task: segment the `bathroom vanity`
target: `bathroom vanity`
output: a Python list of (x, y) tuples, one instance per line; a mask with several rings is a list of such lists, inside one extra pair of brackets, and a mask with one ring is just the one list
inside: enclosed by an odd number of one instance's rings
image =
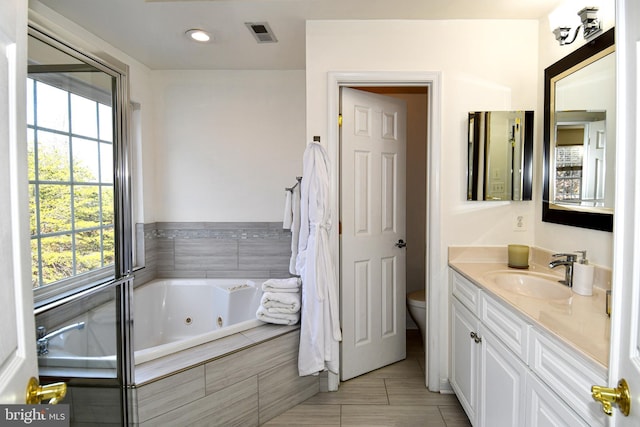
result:
[[(450, 252), (450, 311), (451, 321), (450, 382), (473, 426), (497, 427), (566, 425), (575, 426), (606, 426), (606, 417), (600, 405), (591, 398), (591, 385), (607, 383), (610, 321), (605, 311), (605, 291), (595, 287), (593, 296), (579, 296), (560, 284), (554, 287), (554, 281), (547, 281), (562, 277), (539, 264), (532, 264), (529, 270), (509, 269), (506, 262), (506, 248), (489, 248), (488, 253), (504, 254), (504, 262), (498, 262), (485, 254), (478, 258), (452, 257)], [(502, 280), (517, 277), (525, 286), (519, 288)]]

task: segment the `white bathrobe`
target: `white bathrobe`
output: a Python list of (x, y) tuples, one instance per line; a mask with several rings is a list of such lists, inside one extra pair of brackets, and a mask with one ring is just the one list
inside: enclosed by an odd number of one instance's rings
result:
[(300, 211), (301, 221), (296, 269), (302, 280), (302, 311), (298, 367), (300, 376), (315, 374), (326, 369), (336, 374), (339, 373), (338, 344), (341, 339), (339, 319), (338, 282), (335, 269), (332, 261), (329, 240), (329, 231), (332, 227), (329, 203), (329, 162), (327, 152), (319, 143), (313, 142), (308, 145), (304, 153)]

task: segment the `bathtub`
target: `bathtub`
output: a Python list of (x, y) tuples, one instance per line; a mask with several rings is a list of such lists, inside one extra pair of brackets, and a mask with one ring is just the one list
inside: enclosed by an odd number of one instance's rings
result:
[(263, 280), (258, 281), (231, 279), (158, 279), (142, 286), (134, 291), (134, 339), (135, 363), (138, 364), (258, 326), (265, 324), (255, 318), (262, 294), (261, 287)]
[[(226, 279), (156, 279), (135, 289), (133, 309), (133, 335), (135, 364), (139, 364), (265, 324), (254, 317), (262, 297), (261, 285), (264, 280)], [(59, 328), (84, 321), (85, 326), (81, 329), (74, 329), (51, 338), (48, 343), (49, 353), (39, 357), (39, 366), (46, 367), (116, 369), (116, 329), (113, 302), (91, 310), (60, 325)]]

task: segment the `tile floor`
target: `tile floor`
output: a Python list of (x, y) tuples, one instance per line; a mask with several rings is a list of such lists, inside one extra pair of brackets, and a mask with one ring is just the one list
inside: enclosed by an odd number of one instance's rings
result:
[(332, 426), (349, 427), (354, 426), (371, 427), (375, 426), (432, 427), (468, 427), (470, 423), (454, 394), (431, 393), (424, 387), (424, 354), (419, 333), (411, 329), (407, 334), (407, 359), (342, 383), (337, 392), (320, 393), (264, 424), (265, 427), (305, 426), (327, 427)]

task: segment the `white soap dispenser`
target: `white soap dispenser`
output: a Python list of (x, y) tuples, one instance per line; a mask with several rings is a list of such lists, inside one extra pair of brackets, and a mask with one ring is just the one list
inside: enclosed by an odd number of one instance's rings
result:
[(587, 296), (591, 296), (593, 292), (594, 273), (595, 269), (593, 265), (589, 264), (586, 255), (586, 250), (581, 251), (575, 251), (579, 254), (578, 260), (574, 263), (573, 270), (573, 291), (577, 294)]

